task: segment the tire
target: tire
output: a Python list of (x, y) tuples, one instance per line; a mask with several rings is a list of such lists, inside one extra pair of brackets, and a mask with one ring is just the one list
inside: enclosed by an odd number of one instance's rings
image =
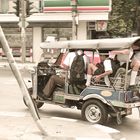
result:
[(38, 109), (42, 107), (44, 104), (43, 102), (38, 102), (34, 100), (35, 103)]
[(125, 114), (123, 115), (122, 116), (123, 119), (126, 118), (127, 115)]
[[(34, 104), (35, 104), (38, 109), (42, 107), (44, 103), (42, 102), (37, 102), (34, 98), (33, 100), (31, 96), (31, 100), (32, 99)], [(30, 95), (34, 94), (33, 93), (33, 89), (31, 88), (28, 89)], [(23, 96), (23, 101), (26, 106), (28, 107), (28, 105), (24, 97)]]
[(104, 124), (106, 123), (108, 119), (108, 115), (107, 110), (105, 106), (101, 101), (95, 100), (89, 100), (85, 102), (82, 107), (81, 114), (83, 119), (89, 122), (93, 123)]

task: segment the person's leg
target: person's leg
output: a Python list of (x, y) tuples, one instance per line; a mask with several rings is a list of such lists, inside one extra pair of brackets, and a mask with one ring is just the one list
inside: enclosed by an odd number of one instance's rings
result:
[(135, 83), (136, 81), (137, 71), (132, 70), (130, 78), (130, 86), (133, 86), (137, 83)]
[(50, 97), (55, 89), (55, 88), (57, 84), (60, 85), (64, 86), (65, 82), (64, 78), (60, 78), (60, 77), (56, 75), (52, 75), (54, 76), (51, 76), (44, 89), (43, 88), (43, 92), (46, 97)]
[(92, 63), (88, 65), (87, 76), (87, 80), (85, 85), (88, 86), (90, 86), (92, 76), (97, 69), (97, 67), (93, 64)]
[(132, 66), (132, 70), (130, 78), (130, 86), (134, 86), (136, 83), (136, 79), (138, 71), (140, 67), (140, 62), (136, 61), (132, 61), (132, 65), (130, 66)]

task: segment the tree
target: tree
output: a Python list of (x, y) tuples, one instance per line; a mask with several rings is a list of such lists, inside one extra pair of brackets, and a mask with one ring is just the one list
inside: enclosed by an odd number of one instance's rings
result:
[(112, 11), (109, 18), (108, 27), (108, 32), (110, 35), (111, 36), (119, 36), (124, 37), (129, 35), (136, 29), (137, 23), (136, 25), (137, 17), (137, 10), (138, 6), (137, 4), (138, 0), (112, 0)]

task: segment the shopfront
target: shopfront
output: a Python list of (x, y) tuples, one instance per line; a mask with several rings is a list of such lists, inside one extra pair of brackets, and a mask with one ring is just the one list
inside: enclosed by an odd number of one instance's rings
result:
[[(106, 32), (107, 28), (107, 22), (109, 19), (109, 14), (111, 10), (111, 0), (43, 0), (37, 1), (39, 0), (34, 0), (35, 5), (33, 6), (36, 7), (34, 11), (37, 9), (42, 9), (41, 11), (37, 11), (27, 18), (27, 23), (28, 21), (29, 25), (27, 28), (27, 48), (31, 48), (33, 52), (33, 59), (31, 59), (35, 62), (38, 61), (38, 56), (41, 51), (39, 45), (40, 47), (40, 42), (45, 41), (48, 35), (49, 36), (54, 36), (59, 40), (67, 40), (76, 39), (80, 40), (89, 39), (99, 38)], [(1, 20), (0, 23), (5, 29), (5, 33), (12, 47), (15, 46), (20, 48), (20, 44), (18, 45), (17, 46), (18, 43), (11, 44), (11, 38), (16, 38), (14, 37), (18, 38), (13, 40), (19, 40), (20, 38), (20, 32), (18, 24), (19, 20), (15, 15), (11, 14), (12, 8), (12, 0), (9, 0), (10, 11), (6, 11), (2, 8), (0, 11), (2, 11), (3, 10), (4, 16), (0, 15)], [(7, 30), (13, 30), (13, 33), (10, 31), (10, 34), (9, 31)], [(4, 0), (0, 0), (1, 3)], [(5, 1), (3, 5), (6, 5)], [(42, 2), (41, 4), (40, 6), (40, 2)]]

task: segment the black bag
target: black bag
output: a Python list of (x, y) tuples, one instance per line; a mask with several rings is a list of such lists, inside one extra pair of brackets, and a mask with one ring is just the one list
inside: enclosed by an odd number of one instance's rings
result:
[(72, 63), (70, 70), (70, 83), (75, 84), (80, 84), (81, 82), (81, 84), (85, 82), (85, 65), (84, 61), (83, 54), (82, 55), (78, 55), (76, 52), (76, 55)]
[(110, 58), (109, 58), (111, 61), (112, 69), (113, 71), (111, 75), (108, 76), (114, 77), (117, 71), (120, 67), (120, 62), (118, 60), (114, 60)]

